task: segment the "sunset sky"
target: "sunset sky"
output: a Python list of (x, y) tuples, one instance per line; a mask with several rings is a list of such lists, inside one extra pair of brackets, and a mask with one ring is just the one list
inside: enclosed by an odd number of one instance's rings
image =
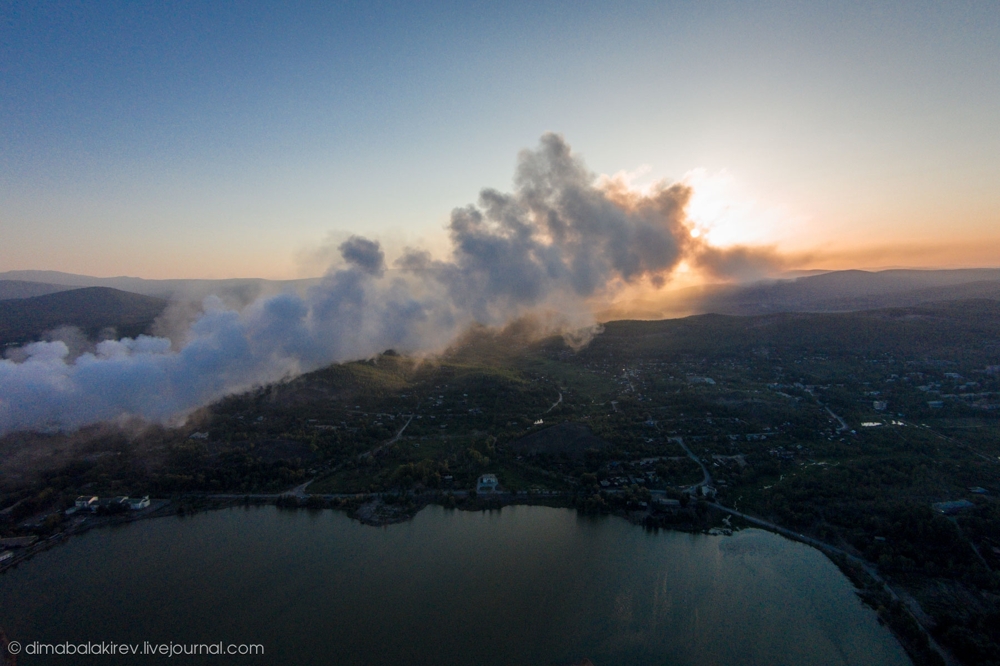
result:
[(353, 233), (381, 240), (390, 258), (410, 244), (445, 253), (445, 224), (452, 209), (476, 201), (481, 187), (509, 190), (519, 150), (535, 147), (545, 131), (560, 133), (596, 175), (622, 175), (640, 190), (661, 179), (686, 180), (696, 189), (689, 213), (696, 229), (715, 245), (769, 245), (788, 256), (788, 268), (1000, 266), (1000, 9), (996, 3), (510, 2), (501, 3), (254, 2), (5, 2), (0, 14), (0, 270), (49, 269), (103, 276), (292, 278), (322, 274), (331, 247)]

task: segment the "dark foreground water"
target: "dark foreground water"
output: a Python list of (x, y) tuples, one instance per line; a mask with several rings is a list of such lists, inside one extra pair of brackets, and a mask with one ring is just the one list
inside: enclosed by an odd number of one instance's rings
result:
[(849, 581), (818, 551), (763, 531), (747, 530), (730, 537), (647, 532), (614, 517), (590, 518), (568, 510), (539, 507), (510, 507), (486, 514), (427, 508), (411, 522), (378, 529), (361, 525), (336, 512), (290, 512), (261, 507), (154, 520), (90, 532), (38, 556), (0, 578), (0, 626), (22, 644), (90, 641), (263, 644), (265, 657), (25, 657), (19, 663), (157, 663), (433, 665), (567, 665), (586, 656), (597, 666), (633, 664), (736, 665), (910, 664), (903, 650), (855, 595)]

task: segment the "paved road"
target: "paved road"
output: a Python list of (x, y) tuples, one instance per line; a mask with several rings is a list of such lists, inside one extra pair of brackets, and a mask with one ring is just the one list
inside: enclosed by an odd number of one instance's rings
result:
[(841, 555), (862, 566), (874, 579), (884, 582), (867, 562), (841, 549), (800, 533), (788, 529), (766, 520), (749, 515), (717, 503), (708, 503), (713, 507), (721, 511), (741, 518), (752, 524), (765, 528), (824, 551)]
[(300, 498), (308, 498), (306, 491), (307, 486), (313, 482), (316, 478), (313, 478), (300, 485), (299, 485), (283, 494), (294, 496)]
[(363, 453), (358, 456), (360, 458), (365, 458), (374, 455), (386, 447), (390, 446), (399, 440), (402, 434), (415, 416), (411, 414), (404, 425), (396, 433), (393, 437), (367, 452)]
[(840, 427), (838, 429), (837, 433), (844, 432), (850, 430), (849, 426), (844, 419), (835, 413), (827, 406), (823, 405), (829, 415), (835, 419), (840, 423)]
[(670, 437), (668, 441), (675, 441), (682, 447), (688, 456), (690, 458), (697, 463), (703, 472), (703, 478), (700, 483), (689, 486), (689, 489), (712, 485), (712, 479), (707, 467), (685, 444), (682, 437)]
[(807, 393), (812, 396), (816, 403), (827, 411), (830, 416), (839, 422), (840, 426), (837, 431), (839, 433), (850, 431), (850, 427), (844, 419), (832, 411), (829, 406), (825, 405), (811, 390), (806, 389)]
[[(277, 494), (253, 494), (249, 496), (255, 498), (272, 499), (281, 496), (292, 496), (302, 499), (308, 498), (310, 494), (306, 492), (307, 487), (317, 478), (315, 477), (283, 493)], [(415, 416), (411, 414), (401, 428), (397, 431), (393, 437), (374, 448), (358, 456), (359, 459), (369, 457), (379, 452), (384, 448), (393, 444), (399, 440), (402, 434)], [(344, 463), (341, 463), (322, 475), (328, 475), (340, 470)], [(245, 497), (248, 495), (216, 495), (215, 496), (228, 498)]]

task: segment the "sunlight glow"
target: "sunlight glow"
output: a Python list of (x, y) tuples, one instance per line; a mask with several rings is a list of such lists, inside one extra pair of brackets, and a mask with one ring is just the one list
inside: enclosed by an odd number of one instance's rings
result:
[(702, 237), (709, 243), (718, 247), (727, 247), (735, 245), (756, 245), (777, 243), (800, 223), (787, 210), (779, 206), (765, 206), (760, 203), (726, 170), (710, 173), (705, 169), (696, 169), (687, 173), (683, 180), (693, 188), (693, 194), (688, 206), (688, 216), (692, 226), (691, 237)]

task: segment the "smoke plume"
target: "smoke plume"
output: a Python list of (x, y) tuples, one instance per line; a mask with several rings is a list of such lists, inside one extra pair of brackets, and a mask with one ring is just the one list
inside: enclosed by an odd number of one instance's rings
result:
[(224, 396), (337, 362), (368, 357), (388, 348), (414, 353), (440, 351), (470, 326), (499, 326), (523, 316), (540, 313), (568, 331), (593, 325), (592, 303), (626, 286), (647, 283), (653, 288), (661, 287), (684, 257), (722, 273), (755, 269), (768, 257), (750, 252), (722, 252), (692, 239), (684, 210), (692, 191), (684, 184), (660, 184), (647, 194), (636, 194), (619, 181), (598, 181), (559, 135), (545, 134), (537, 149), (520, 153), (512, 193), (483, 189), (477, 204), (454, 210), (450, 222), (451, 255), (439, 260), (420, 250), (406, 250), (390, 271), (380, 244), (361, 237), (351, 237), (338, 247), (344, 263), (303, 295), (288, 293), (261, 298), (241, 310), (227, 308), (219, 298), (208, 297), (202, 313), (173, 347), (169, 338), (144, 336), (98, 342), (93, 350), (75, 356), (63, 340), (35, 342), (20, 349), (16, 358), (0, 360), (0, 433), (19, 429), (70, 428), (132, 416), (165, 423)]

